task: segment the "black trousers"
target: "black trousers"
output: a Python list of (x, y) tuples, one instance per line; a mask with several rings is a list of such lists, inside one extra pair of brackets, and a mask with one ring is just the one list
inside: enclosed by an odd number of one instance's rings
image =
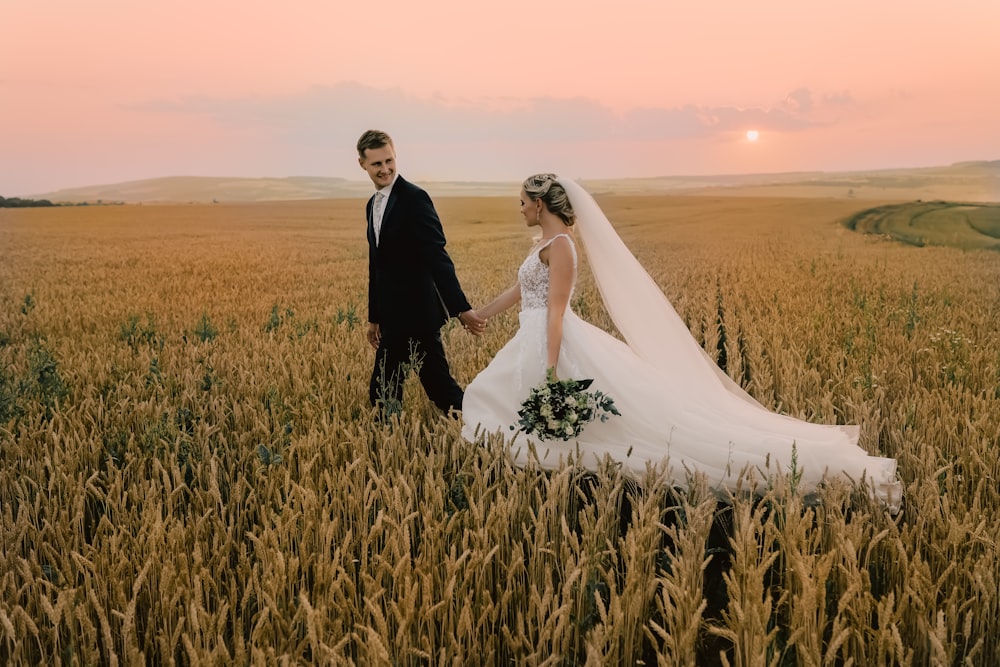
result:
[(419, 378), (430, 400), (443, 411), (447, 412), (451, 409), (461, 410), (464, 392), (451, 375), (442, 344), (439, 331), (420, 334), (400, 334), (382, 330), (380, 344), (376, 352), (375, 364), (370, 382), (370, 401), (373, 406), (377, 406), (382, 415), (400, 412), (404, 383), (409, 370), (417, 370)]

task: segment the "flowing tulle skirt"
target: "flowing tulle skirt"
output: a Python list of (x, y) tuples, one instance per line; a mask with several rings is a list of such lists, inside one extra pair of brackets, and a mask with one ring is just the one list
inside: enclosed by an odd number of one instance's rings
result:
[(526, 465), (531, 455), (528, 444), (533, 442), (541, 467), (554, 468), (572, 455), (578, 465), (595, 470), (607, 455), (639, 479), (646, 473), (649, 464), (668, 468), (672, 483), (684, 486), (690, 470), (704, 476), (710, 486), (720, 492), (734, 489), (747, 466), (759, 480), (780, 471), (788, 474), (794, 463), (800, 491), (810, 492), (826, 479), (839, 476), (868, 483), (878, 497), (895, 512), (903, 496), (894, 459), (869, 456), (858, 444), (858, 427), (815, 424), (768, 411), (753, 400), (721, 389), (708, 397), (689, 391), (684, 378), (662, 373), (638, 357), (627, 345), (568, 311), (565, 317), (557, 375), (561, 378), (594, 378), (592, 389), (611, 395), (622, 415), (589, 424), (575, 441), (543, 441), (510, 428), (518, 422), (517, 411), (531, 388), (544, 380), (546, 365), (546, 309), (521, 310), (519, 331), (498, 353), (491, 363), (467, 386), (463, 403), (463, 436), (470, 440), (500, 431), (511, 443), (510, 451), (515, 465)]

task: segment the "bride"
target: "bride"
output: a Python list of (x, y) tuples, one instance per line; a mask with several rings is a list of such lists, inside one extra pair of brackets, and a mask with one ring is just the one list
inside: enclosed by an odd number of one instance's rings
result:
[[(810, 423), (767, 410), (721, 371), (700, 347), (657, 285), (625, 246), (595, 201), (575, 182), (540, 173), (523, 181), (520, 210), (528, 226), (541, 228), (541, 237), (520, 267), (517, 282), (477, 313), (486, 320), (520, 302), (519, 330), (466, 389), (463, 406), (463, 436), (470, 440), (499, 431), (512, 440), (510, 453), (516, 465), (526, 465), (531, 457), (530, 442), (542, 467), (552, 468), (573, 454), (578, 464), (595, 470), (606, 455), (640, 479), (649, 465), (667, 464), (671, 483), (684, 486), (688, 470), (702, 474), (720, 495), (735, 489), (745, 470), (765, 475), (796, 470), (799, 491), (811, 492), (826, 479), (838, 476), (865, 484), (893, 513), (899, 510), (902, 493), (894, 459), (870, 456), (858, 444), (858, 427)], [(519, 423), (518, 411), (532, 388), (544, 382), (550, 369), (558, 379), (593, 379), (593, 388), (611, 397), (622, 416), (589, 423), (573, 441), (545, 440), (510, 428)], [(569, 306), (576, 278), (577, 255), (571, 230), (577, 229), (605, 306), (625, 342), (580, 319)]]

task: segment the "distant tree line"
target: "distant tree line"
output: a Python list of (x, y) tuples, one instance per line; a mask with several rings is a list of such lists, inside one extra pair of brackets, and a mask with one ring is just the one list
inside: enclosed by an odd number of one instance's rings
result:
[(51, 201), (44, 199), (38, 200), (15, 198), (5, 198), (0, 195), (0, 208), (44, 207), (50, 207), (55, 205)]

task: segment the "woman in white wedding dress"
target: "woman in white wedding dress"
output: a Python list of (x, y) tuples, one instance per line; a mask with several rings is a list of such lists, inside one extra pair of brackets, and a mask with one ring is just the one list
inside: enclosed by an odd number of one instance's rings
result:
[[(572, 455), (578, 465), (595, 470), (606, 455), (640, 479), (649, 465), (667, 465), (671, 483), (684, 486), (689, 471), (704, 475), (710, 487), (722, 494), (734, 490), (747, 467), (759, 482), (764, 475), (790, 471), (794, 461), (800, 491), (811, 492), (826, 479), (838, 476), (865, 484), (892, 512), (899, 509), (902, 493), (894, 459), (871, 456), (857, 444), (858, 427), (810, 423), (767, 410), (724, 374), (702, 350), (664, 295), (626, 247), (597, 204), (580, 185), (551, 174), (538, 174), (525, 180), (521, 194), (521, 212), (528, 226), (541, 228), (541, 237), (518, 270), (518, 282), (477, 313), (487, 319), (521, 302), (519, 330), (466, 389), (463, 406), (463, 435), (470, 441), (498, 431), (511, 441), (511, 455), (516, 465), (529, 463), (531, 442), (543, 467), (553, 468)], [(510, 428), (519, 421), (517, 412), (530, 390), (545, 380), (549, 368), (561, 379), (594, 379), (591, 388), (611, 396), (622, 415), (588, 424), (575, 440), (543, 440)], [(625, 342), (580, 319), (569, 306), (577, 270), (577, 252), (570, 230), (577, 229), (605, 305)]]

